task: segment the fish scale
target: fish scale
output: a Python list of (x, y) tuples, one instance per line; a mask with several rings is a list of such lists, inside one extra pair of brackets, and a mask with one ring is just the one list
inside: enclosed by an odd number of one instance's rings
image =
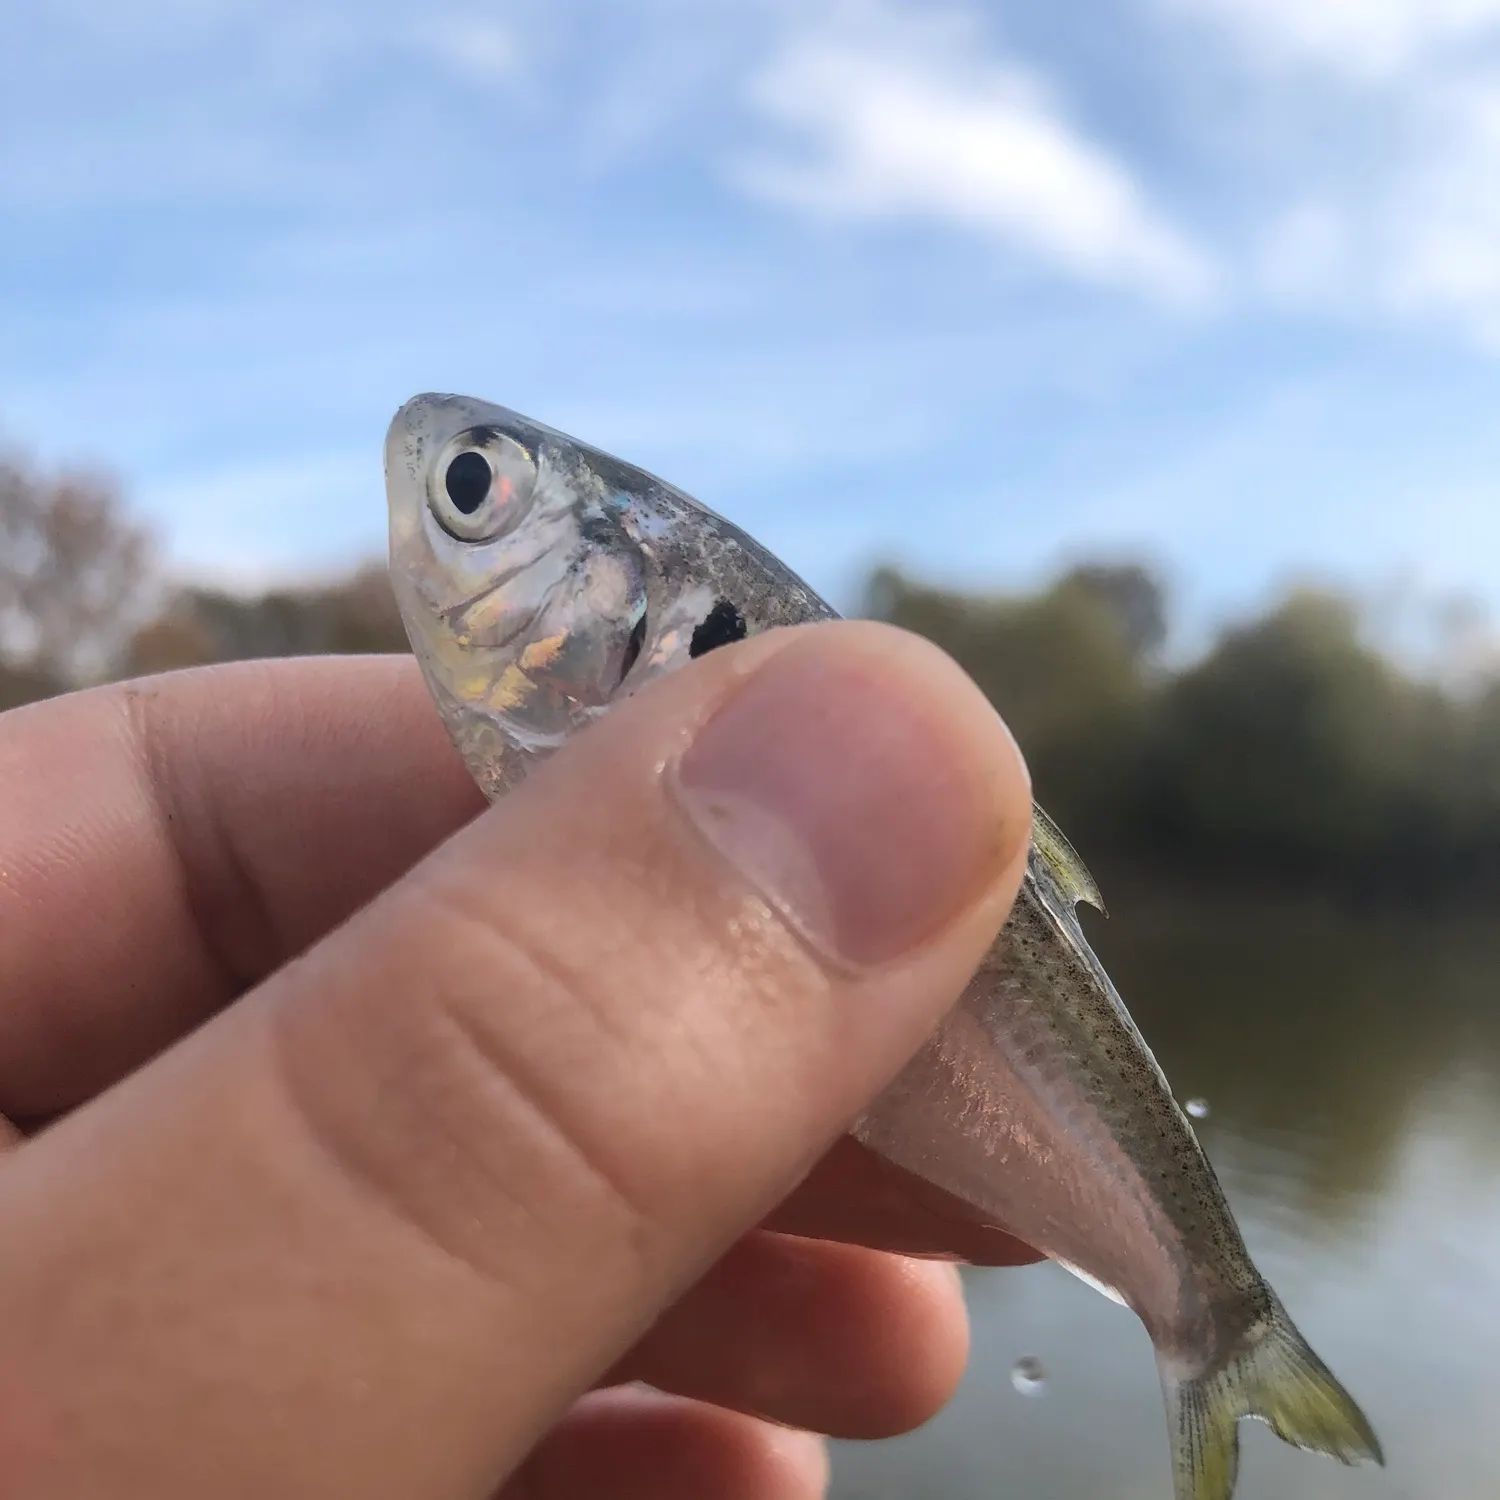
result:
[[(1287, 1442), (1349, 1462), (1384, 1460), (1365, 1415), (1306, 1343), (1255, 1266), (1191, 1125), (1078, 923), (1078, 902), (1104, 908), (1094, 881), (1060, 830), (1038, 806), (1026, 875), (1012, 913), (962, 996), (913, 1060), (850, 1130), (865, 1147), (1040, 1251), (1137, 1314), (1153, 1342), (1167, 1411), (1175, 1500), (1230, 1500), (1237, 1480), (1239, 1419), (1263, 1419)], [(837, 614), (785, 565), (730, 522), (656, 476), (500, 406), (461, 396), (423, 395), (409, 402), (394, 418), (385, 444), (392, 582), (414, 652), (444, 723), (485, 795), (499, 798), (534, 765), (618, 701), (707, 651), (774, 627), (835, 618)]]

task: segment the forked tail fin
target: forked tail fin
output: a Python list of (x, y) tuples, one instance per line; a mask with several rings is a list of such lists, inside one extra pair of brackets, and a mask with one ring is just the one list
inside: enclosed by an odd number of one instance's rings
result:
[(1343, 1463), (1384, 1462), (1380, 1444), (1363, 1413), (1298, 1332), (1278, 1303), (1269, 1321), (1225, 1367), (1201, 1377), (1181, 1381), (1162, 1368), (1172, 1454), (1175, 1500), (1232, 1500), (1238, 1468), (1238, 1421), (1247, 1417), (1265, 1421), (1286, 1443), (1337, 1458)]

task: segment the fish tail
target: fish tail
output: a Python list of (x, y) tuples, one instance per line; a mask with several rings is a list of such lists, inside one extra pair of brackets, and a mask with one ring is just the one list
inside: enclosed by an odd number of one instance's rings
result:
[(1175, 1500), (1231, 1500), (1238, 1470), (1238, 1421), (1247, 1417), (1265, 1421), (1285, 1443), (1329, 1455), (1348, 1465), (1363, 1462), (1385, 1463), (1377, 1436), (1357, 1405), (1309, 1346), (1280, 1306), (1274, 1305), (1269, 1319), (1248, 1338), (1244, 1347), (1224, 1367), (1196, 1378), (1178, 1379), (1164, 1364), (1161, 1377), (1168, 1410)]

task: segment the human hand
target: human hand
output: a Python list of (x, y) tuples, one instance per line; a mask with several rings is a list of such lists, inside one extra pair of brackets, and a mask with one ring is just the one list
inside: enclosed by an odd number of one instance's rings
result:
[[(1029, 835), (1028, 780), (1013, 744), (971, 684), (933, 648), (882, 626), (837, 624), (767, 635), (711, 655), (615, 710), (485, 812), (407, 660), (298, 661), (211, 669), (73, 696), (0, 719), (0, 1110), (16, 1122), (0, 1155), (0, 1494), (52, 1500), (350, 1497), (397, 1500), (795, 1500), (822, 1492), (825, 1460), (796, 1427), (849, 1436), (883, 1436), (922, 1421), (950, 1394), (966, 1350), (961, 1300), (951, 1268), (753, 1229), (792, 1193), (774, 1222), (859, 1236), (860, 1202), (837, 1202), (843, 1168), (809, 1170), (954, 1000), (1014, 899)], [(872, 1239), (891, 1243), (890, 1203), (870, 1203)]]

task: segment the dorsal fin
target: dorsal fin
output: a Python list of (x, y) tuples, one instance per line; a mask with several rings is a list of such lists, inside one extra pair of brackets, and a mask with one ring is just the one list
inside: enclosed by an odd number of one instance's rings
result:
[(1080, 857), (1055, 823), (1041, 807), (1033, 803), (1033, 844), (1043, 863), (1065, 897), (1072, 903), (1084, 902), (1107, 915), (1103, 900), (1096, 883)]

